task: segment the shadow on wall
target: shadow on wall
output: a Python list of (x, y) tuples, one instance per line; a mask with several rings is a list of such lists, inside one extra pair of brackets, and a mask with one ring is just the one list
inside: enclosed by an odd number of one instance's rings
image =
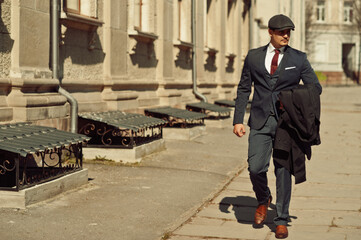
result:
[(247, 14), (248, 13), (249, 13), (251, 6), (251, 0), (244, 0), (244, 6), (242, 14), (242, 18), (244, 22), (245, 21)]
[(157, 66), (158, 62), (156, 58), (156, 56), (154, 48), (154, 44), (153, 42), (147, 43), (139, 41), (138, 40), (135, 46), (134, 46), (132, 50), (133, 52), (130, 56), (133, 65), (138, 65), (139, 68), (153, 68)]
[(228, 73), (233, 73), (235, 69), (234, 68), (234, 60), (233, 59), (229, 59), (227, 64), (226, 71)]
[(206, 60), (206, 63), (204, 65), (205, 70), (209, 71), (210, 72), (216, 72), (217, 69), (216, 64), (216, 60), (215, 62), (216, 58), (215, 55), (208, 54), (208, 56)]
[(192, 69), (192, 59), (191, 55), (192, 55), (191, 51), (186, 51), (179, 49), (179, 53), (177, 54), (177, 58), (175, 62), (176, 67), (180, 67), (179, 68), (188, 70)]
[(0, 52), (5, 53), (10, 53), (13, 47), (14, 41), (14, 40), (10, 38), (10, 33), (4, 23), (2, 19), (2, 8), (3, 0), (0, 0)]
[(63, 35), (62, 41), (62, 45), (60, 48), (61, 60), (63, 60), (62, 63), (66, 59), (70, 57), (72, 61), (72, 63), (80, 65), (92, 65), (104, 62), (105, 55), (100, 41), (99, 36), (96, 32), (94, 33), (71, 28), (67, 28), (67, 29)]

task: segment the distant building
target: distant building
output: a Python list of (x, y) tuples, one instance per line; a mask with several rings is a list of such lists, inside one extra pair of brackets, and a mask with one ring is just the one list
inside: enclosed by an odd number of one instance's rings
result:
[(356, 3), (360, 4), (360, 0), (306, 0), (306, 47), (311, 64), (318, 73), (320, 80), (325, 84), (349, 84), (356, 82), (360, 66), (359, 58), (360, 52), (360, 33), (358, 30), (357, 20), (361, 14), (360, 10), (354, 9)]
[(280, 0), (276, 1), (264, 0), (253, 0), (254, 4), (253, 12), (251, 12), (252, 17), (254, 20), (251, 26), (253, 34), (251, 34), (251, 48), (253, 48), (267, 44), (269, 42), (268, 25), (268, 21), (273, 15), (278, 14), (283, 14), (291, 18), (295, 25), (295, 31), (291, 32), (290, 46), (302, 51), (305, 51), (305, 0)]

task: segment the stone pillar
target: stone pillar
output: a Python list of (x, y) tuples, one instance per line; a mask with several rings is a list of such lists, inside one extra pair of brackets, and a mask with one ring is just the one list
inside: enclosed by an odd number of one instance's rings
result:
[(8, 104), (13, 110), (13, 121), (30, 121), (45, 125), (57, 127), (63, 129), (67, 129), (67, 120), (66, 99), (57, 93), (57, 88), (59, 81), (52, 79), (52, 73), (49, 68), (50, 50), (50, 24), (49, 1), (33, 0), (35, 1), (11, 1), (11, 37), (14, 41), (11, 53), (11, 70), (9, 76), (12, 87), (7, 99)]
[[(218, 67), (217, 71), (216, 82), (218, 83), (218, 87), (225, 79), (225, 73), (226, 43), (226, 30), (227, 5), (228, 1), (218, 1), (216, 2), (217, 6), (216, 5), (217, 13), (217, 17), (216, 36), (218, 36), (216, 40), (217, 44), (217, 47), (219, 51), (216, 55), (216, 64)], [(219, 27), (222, 26), (224, 27)]]
[(196, 49), (197, 59), (196, 57), (197, 63), (197, 79), (198, 85), (201, 83), (206, 81), (205, 78), (205, 72), (204, 68), (205, 60), (207, 57), (207, 53), (205, 53), (205, 32), (206, 24), (205, 26), (206, 10), (206, 1), (196, 1), (196, 15), (197, 13), (196, 20)]
[(174, 26), (175, 22), (174, 15), (174, 8), (176, 7), (173, 0), (162, 0), (157, 2), (157, 25), (159, 37), (157, 41), (157, 54), (160, 56), (157, 68), (157, 81), (159, 81), (159, 87), (157, 91), (157, 94), (160, 99), (160, 105), (173, 105), (177, 102), (175, 99), (183, 94), (179, 93), (172, 87), (176, 77), (174, 75), (174, 62), (176, 58), (177, 51), (182, 51), (174, 47)]
[(227, 13), (228, 1), (218, 1), (217, 4), (217, 21), (222, 27), (217, 27), (217, 37), (218, 35), (217, 43), (218, 41), (217, 47), (219, 51), (216, 56), (216, 64), (217, 68), (216, 81), (217, 85), (215, 90), (216, 90), (213, 94), (214, 96), (212, 101), (209, 101), (212, 103), (219, 98), (224, 98), (226, 90), (224, 85), (228, 79), (226, 79), (226, 66), (227, 62), (226, 55), (226, 47), (227, 43), (226, 38), (227, 31), (230, 31), (230, 29), (227, 29)]
[(11, 89), (11, 85), (10, 81), (9, 76), (11, 65), (11, 51), (13, 47), (14, 41), (11, 37), (11, 18), (8, 16), (11, 16), (11, 0), (5, 1), (0, 1), (0, 36), (0, 122), (12, 121), (13, 115), (13, 109), (8, 106), (7, 99), (7, 95)]
[(105, 53), (104, 66), (104, 89), (102, 92), (102, 99), (106, 102), (108, 110), (121, 110), (125, 108), (135, 108), (138, 106), (136, 100), (138, 98), (138, 94), (134, 91), (128, 89), (127, 84), (129, 84), (127, 73), (127, 64), (128, 48), (127, 44), (128, 40), (128, 35), (127, 31), (128, 27), (127, 2), (123, 1), (112, 0), (110, 1), (104, 1), (104, 23), (103, 27), (104, 37), (104, 49)]

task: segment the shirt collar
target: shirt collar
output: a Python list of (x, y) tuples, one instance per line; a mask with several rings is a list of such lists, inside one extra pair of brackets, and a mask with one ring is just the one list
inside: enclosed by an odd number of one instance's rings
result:
[[(271, 43), (269, 43), (268, 50), (269, 54), (270, 53), (274, 52), (275, 48)], [(283, 54), (285, 49), (285, 45), (283, 48), (282, 46), (279, 50), (281, 51), (279, 52)]]

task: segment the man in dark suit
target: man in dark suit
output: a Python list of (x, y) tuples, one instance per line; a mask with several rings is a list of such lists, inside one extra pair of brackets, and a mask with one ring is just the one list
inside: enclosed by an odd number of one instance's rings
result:
[[(246, 129), (243, 122), (246, 108), (251, 91), (252, 83), (254, 87), (254, 91), (248, 123), (250, 127), (248, 155), (248, 169), (255, 194), (259, 204), (255, 214), (255, 224), (259, 225), (263, 223), (266, 217), (268, 208), (272, 200), (271, 192), (268, 186), (267, 173), (272, 152), (273, 146), (273, 141), (276, 130), (280, 104), (278, 100), (278, 95), (281, 90), (288, 90), (297, 87), (302, 79), (303, 84), (315, 84), (321, 95), (322, 88), (309, 62), (305, 53), (292, 48), (288, 45), (291, 33), (295, 26), (291, 19), (284, 15), (280, 14), (272, 17), (268, 23), (268, 32), (270, 36), (270, 43), (265, 46), (255, 49), (250, 50), (245, 60), (241, 77), (238, 87), (234, 117), (233, 123), (234, 127), (233, 131), (238, 137), (242, 137), (245, 133)], [(277, 191), (276, 207), (277, 215), (273, 222), (277, 225), (276, 232), (276, 238), (286, 238), (288, 235), (287, 224), (289, 220), (289, 207), (291, 192), (291, 174), (287, 169), (279, 165), (275, 164), (276, 185)]]

